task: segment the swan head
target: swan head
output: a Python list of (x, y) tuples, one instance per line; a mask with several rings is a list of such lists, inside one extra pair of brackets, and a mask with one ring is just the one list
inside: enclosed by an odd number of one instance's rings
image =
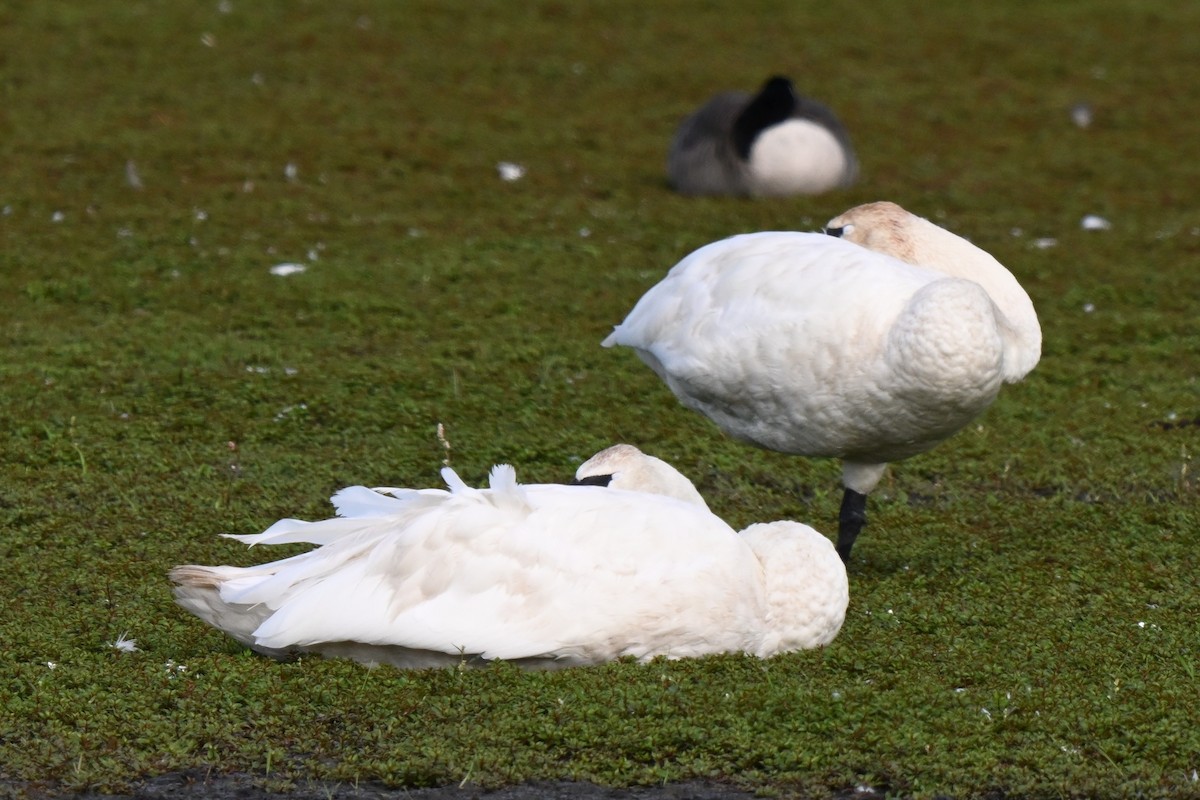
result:
[(636, 447), (626, 444), (617, 444), (599, 452), (580, 465), (575, 475), (575, 484), (603, 486), (610, 488), (658, 494), (672, 497), (708, 509), (707, 504), (691, 482), (673, 467), (661, 459), (645, 454)]
[(883, 253), (913, 264), (918, 264), (916, 242), (912, 234), (913, 223), (922, 220), (896, 204), (888, 201), (879, 201), (854, 207), (830, 220), (823, 228), (824, 233), (852, 242), (873, 251)]

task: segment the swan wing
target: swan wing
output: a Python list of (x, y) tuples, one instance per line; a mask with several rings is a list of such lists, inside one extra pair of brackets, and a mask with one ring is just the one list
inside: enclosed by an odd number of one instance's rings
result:
[(406, 516), (436, 505), (449, 497), (449, 492), (436, 489), (407, 489), (385, 488), (371, 489), (361, 486), (351, 486), (338, 491), (330, 499), (339, 517), (332, 519), (314, 522), (290, 518), (281, 519), (259, 534), (220, 534), (225, 537), (253, 546), (260, 544), (288, 544), (305, 543), (324, 546), (362, 530), (361, 520)]
[(275, 610), (252, 634), (258, 647), (281, 650), (343, 641), (508, 659), (556, 657), (586, 661), (669, 652), (681, 655), (743, 648), (761, 612), (761, 582), (753, 554), (729, 527), (707, 511), (668, 497), (586, 487), (512, 485), (505, 489), (461, 491), (407, 515), (341, 521), (360, 525), (319, 549), (284, 561), (265, 578), (243, 580), (221, 598), (241, 604), (264, 603)]
[(824, 234), (777, 232), (736, 236), (701, 248), (674, 267), (661, 283), (650, 289), (602, 344), (631, 346), (687, 406), (706, 415), (730, 435), (776, 450), (835, 456), (845, 444), (843, 432), (853, 429), (861, 408), (883, 400), (890, 373), (880, 369), (890, 329), (918, 288), (942, 277), (935, 273)]
[(916, 289), (940, 276), (935, 273), (821, 233), (768, 232), (736, 236), (702, 247), (677, 264), (660, 283), (649, 290), (602, 344), (628, 346), (650, 354), (673, 374), (693, 374), (708, 370), (715, 359), (725, 369), (735, 369), (743, 349), (758, 349), (775, 359), (792, 345), (819, 351), (822, 346), (840, 349), (860, 339), (863, 347), (873, 346)]

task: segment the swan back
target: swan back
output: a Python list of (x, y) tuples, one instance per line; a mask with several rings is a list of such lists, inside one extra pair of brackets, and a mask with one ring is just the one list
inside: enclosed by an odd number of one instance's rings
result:
[(673, 497), (708, 510), (708, 506), (691, 481), (666, 462), (644, 453), (634, 446), (626, 444), (617, 444), (603, 450), (580, 465), (575, 476), (577, 483), (603, 485), (613, 489), (645, 492)]
[(878, 253), (890, 255), (907, 263), (932, 269), (947, 275), (971, 281), (982, 286), (998, 310), (1004, 344), (1003, 378), (1008, 382), (1020, 380), (1039, 362), (1041, 349), (1041, 330), (1031, 299), (1012, 274), (991, 255), (962, 238), (890, 202), (882, 201), (857, 206), (830, 220), (825, 227), (827, 232)]

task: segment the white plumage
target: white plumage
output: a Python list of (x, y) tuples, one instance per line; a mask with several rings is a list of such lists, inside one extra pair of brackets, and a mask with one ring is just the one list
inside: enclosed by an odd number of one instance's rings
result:
[(841, 627), (849, 598), (845, 571), (828, 539), (806, 526), (788, 521), (752, 526), (739, 534), (710, 512), (692, 485), (674, 469), (626, 444), (599, 453), (580, 468), (576, 478), (608, 486), (519, 485), (510, 465), (493, 468), (488, 489), (470, 489), (448, 467), (442, 473), (451, 491), (351, 487), (333, 496), (338, 518), (312, 523), (283, 519), (261, 534), (229, 537), (250, 544), (312, 543), (320, 546), (306, 553), (256, 567), (179, 566), (170, 573), (179, 605), (255, 650), (276, 657), (309, 652), (407, 668), (429, 667), (503, 659), (539, 669), (592, 664), (629, 656), (643, 661), (661, 655), (676, 658), (740, 650), (760, 657), (829, 643)]
[(789, 79), (778, 76), (769, 79), (755, 96), (741, 91), (719, 93), (682, 121), (672, 141), (668, 156), (667, 174), (670, 184), (679, 192), (692, 195), (746, 195), (764, 197), (815, 194), (851, 185), (857, 177), (857, 161), (847, 131), (834, 114), (824, 105), (797, 93)]
[(1040, 359), (1041, 332), (1032, 302), (1013, 276), (993, 257), (963, 239), (889, 202), (861, 205), (831, 220), (824, 233), (769, 232), (736, 236), (703, 247), (685, 258), (645, 295), (602, 344), (631, 346), (686, 406), (705, 414), (732, 437), (781, 453), (842, 458), (845, 493), (837, 548), (845, 560), (865, 520), (865, 497), (880, 480), (887, 463), (924, 452), (963, 427), (995, 399), (1002, 383), (1020, 380)]

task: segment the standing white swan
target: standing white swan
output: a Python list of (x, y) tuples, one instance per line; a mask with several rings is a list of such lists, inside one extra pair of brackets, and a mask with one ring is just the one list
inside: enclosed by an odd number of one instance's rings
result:
[(250, 544), (312, 543), (319, 548), (258, 567), (178, 566), (170, 573), (179, 605), (256, 651), (278, 658), (306, 652), (414, 669), (502, 659), (538, 669), (593, 664), (629, 656), (645, 661), (660, 655), (676, 658), (740, 651), (761, 657), (830, 643), (841, 627), (849, 600), (846, 573), (828, 538), (794, 521), (753, 525), (739, 534), (709, 511), (690, 482), (668, 465), (625, 444), (601, 453), (581, 466), (576, 478), (609, 486), (518, 485), (512, 466), (495, 466), (487, 489), (469, 489), (449, 467), (441, 471), (451, 491), (348, 487), (332, 497), (339, 517), (314, 523), (283, 519), (261, 534), (229, 537)]
[(887, 201), (855, 207), (827, 223), (826, 234), (770, 232), (736, 236), (702, 247), (678, 263), (659, 284), (650, 289), (602, 344), (630, 346), (663, 379), (684, 405), (705, 414), (730, 436), (781, 453), (842, 458), (844, 487), (837, 550), (845, 561), (866, 520), (866, 497), (883, 475), (887, 463), (929, 450), (967, 424), (996, 398), (1002, 383), (1021, 380), (1040, 360), (1041, 332), (1031, 300), (1012, 275), (992, 256), (961, 238)]
[(796, 92), (791, 80), (778, 76), (770, 78), (755, 96), (741, 91), (720, 93), (682, 121), (669, 149), (667, 174), (671, 186), (681, 193), (692, 195), (747, 195), (761, 197), (815, 194), (851, 185), (857, 177), (857, 161), (846, 129), (829, 108)]

